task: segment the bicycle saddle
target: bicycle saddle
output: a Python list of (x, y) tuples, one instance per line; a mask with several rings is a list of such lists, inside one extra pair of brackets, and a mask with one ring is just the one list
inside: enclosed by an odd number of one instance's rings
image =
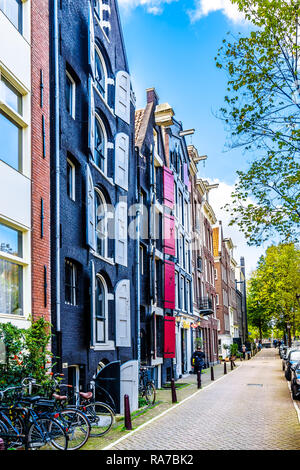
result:
[(88, 400), (92, 398), (93, 397), (93, 393), (91, 392), (81, 392), (79, 393), (81, 397)]

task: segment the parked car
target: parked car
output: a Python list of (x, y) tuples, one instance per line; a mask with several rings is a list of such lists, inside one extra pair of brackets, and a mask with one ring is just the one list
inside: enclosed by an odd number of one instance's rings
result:
[(286, 352), (288, 348), (286, 345), (282, 344), (281, 346), (280, 344), (279, 351), (279, 355), (282, 360), (283, 358), (283, 356)]
[(286, 367), (286, 363), (288, 356), (289, 352), (293, 349), (291, 348), (286, 347), (286, 348), (282, 353), (282, 370), (285, 371)]
[(298, 363), (291, 366), (291, 386), (292, 396), (294, 400), (299, 400), (300, 398), (300, 362), (298, 362)]
[(291, 349), (289, 353), (285, 362), (285, 376), (288, 381), (292, 380), (291, 379), (291, 366), (300, 362), (300, 349)]

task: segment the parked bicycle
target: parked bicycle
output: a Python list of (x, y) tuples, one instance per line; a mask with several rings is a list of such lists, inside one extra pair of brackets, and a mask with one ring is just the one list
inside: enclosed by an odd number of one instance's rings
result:
[(115, 413), (111, 407), (105, 403), (95, 400), (95, 391), (94, 386), (90, 392), (79, 392), (75, 390), (73, 386), (66, 384), (59, 383), (54, 375), (54, 380), (58, 389), (65, 388), (69, 391), (68, 404), (68, 408), (82, 411), (88, 419), (91, 427), (90, 434), (93, 437), (100, 437), (107, 433), (111, 428), (114, 422)]
[(145, 400), (148, 405), (152, 405), (155, 403), (156, 397), (156, 390), (153, 381), (149, 379), (148, 373), (149, 367), (140, 367), (139, 384), (139, 394), (142, 398), (146, 399)]
[(31, 406), (27, 407), (22, 406), (22, 395), (15, 400), (15, 404), (11, 405), (9, 399), (7, 404), (4, 402), (6, 393), (13, 391), (22, 391), (23, 387), (9, 387), (0, 393), (0, 438), (2, 438), (6, 449), (23, 447), (27, 450), (36, 450), (42, 448), (55, 448), (61, 450), (67, 450), (68, 446), (68, 436), (66, 430), (60, 422), (53, 416), (39, 415), (32, 407), (35, 400), (38, 400), (38, 397), (31, 398)]

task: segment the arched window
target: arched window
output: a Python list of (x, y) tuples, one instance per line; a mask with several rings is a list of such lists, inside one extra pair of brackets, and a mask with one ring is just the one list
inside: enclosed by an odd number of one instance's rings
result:
[(95, 324), (96, 342), (99, 343), (105, 343), (107, 340), (107, 324), (106, 326), (107, 318), (107, 287), (105, 282), (102, 276), (97, 275), (96, 282), (96, 319), (95, 317), (96, 325)]
[(95, 62), (95, 81), (97, 89), (104, 99), (106, 99), (106, 84), (107, 74), (105, 64), (103, 59), (98, 49), (96, 47)]
[(103, 257), (107, 259), (107, 247), (108, 243), (107, 230), (107, 217), (108, 217), (106, 201), (102, 193), (97, 189), (95, 189), (95, 210), (96, 232), (96, 249), (98, 254)]
[(95, 121), (95, 162), (102, 172), (106, 174), (107, 167), (106, 162), (107, 145), (107, 141), (106, 132), (103, 124), (99, 117), (96, 114)]

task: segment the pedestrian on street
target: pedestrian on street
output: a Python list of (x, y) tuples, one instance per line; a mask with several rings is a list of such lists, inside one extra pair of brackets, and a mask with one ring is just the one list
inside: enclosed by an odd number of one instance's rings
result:
[(198, 346), (196, 350), (193, 354), (192, 356), (191, 363), (194, 368), (194, 372), (196, 375), (199, 370), (200, 370), (200, 375), (202, 372), (203, 367), (204, 369), (205, 355), (202, 349)]
[(246, 355), (245, 357), (246, 353), (246, 346), (244, 345), (242, 345), (242, 351), (244, 361), (245, 359)]

